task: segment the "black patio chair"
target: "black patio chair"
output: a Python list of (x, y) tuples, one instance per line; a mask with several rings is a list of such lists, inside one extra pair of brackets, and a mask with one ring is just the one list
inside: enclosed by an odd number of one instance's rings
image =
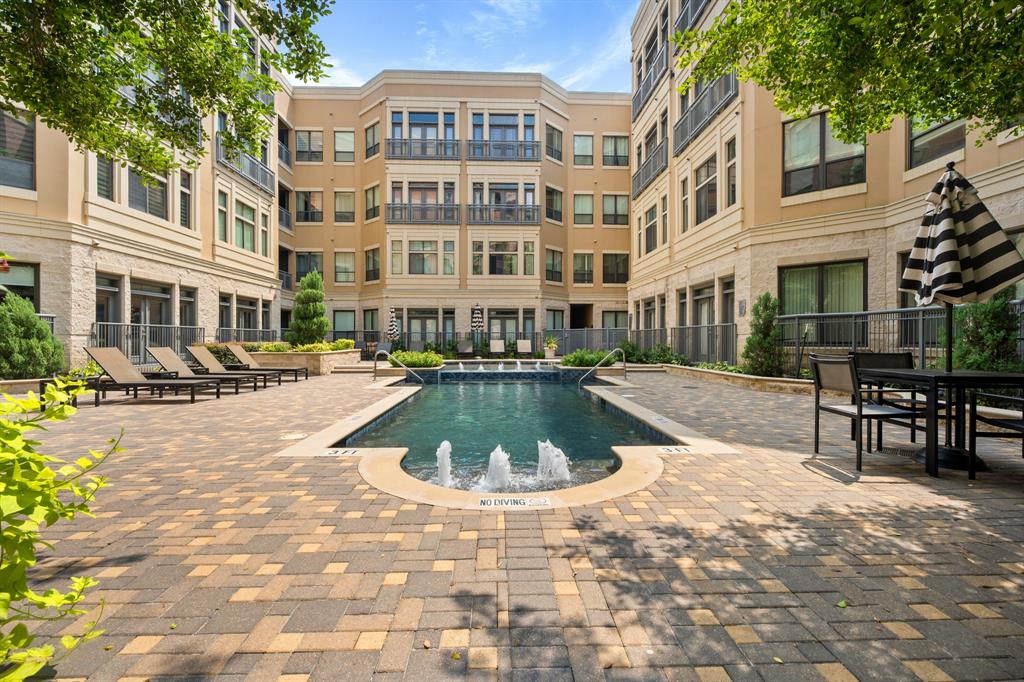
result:
[[(859, 381), (854, 359), (848, 356), (822, 356), (811, 353), (810, 358), (815, 390), (814, 425), (814, 452), (819, 453), (819, 428), (820, 412), (824, 411), (842, 416), (852, 420), (856, 450), (856, 469), (861, 472), (863, 443), (862, 430), (864, 421), (885, 421), (914, 429), (918, 427), (905, 420), (923, 416), (921, 412), (894, 404), (876, 401), (872, 398), (891, 393), (905, 393), (905, 391), (894, 391), (876, 387), (863, 387)], [(821, 391), (828, 391), (849, 396), (850, 402), (846, 404), (821, 404)]]
[[(1024, 397), (996, 395), (980, 392), (972, 391), (970, 398), (969, 443), (968, 441), (969, 461), (968, 473), (971, 480), (976, 479), (976, 447), (978, 438), (999, 438), (1022, 439), (1022, 458), (1024, 458)], [(1004, 416), (988, 416), (979, 414), (977, 408), (977, 397), (987, 398), (1019, 405), (1021, 412), (1021, 418), (1014, 418), (1008, 415)], [(978, 429), (979, 423), (1002, 430), (996, 431), (983, 431)]]

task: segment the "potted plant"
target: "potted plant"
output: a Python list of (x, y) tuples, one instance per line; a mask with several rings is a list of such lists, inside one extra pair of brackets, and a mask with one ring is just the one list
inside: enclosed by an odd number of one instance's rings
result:
[(545, 359), (554, 359), (558, 346), (557, 338), (553, 336), (547, 336), (544, 341), (545, 355)]

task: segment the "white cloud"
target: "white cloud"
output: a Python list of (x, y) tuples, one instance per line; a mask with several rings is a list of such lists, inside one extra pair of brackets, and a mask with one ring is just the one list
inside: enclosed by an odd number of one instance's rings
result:
[(473, 10), (469, 12), (470, 20), (460, 29), (463, 35), (470, 37), (482, 46), (492, 46), (505, 36), (522, 32), (541, 23), (541, 0), (484, 0), (483, 5), (486, 9)]
[(602, 77), (610, 70), (629, 63), (631, 55), (631, 46), (630, 29), (633, 13), (632, 9), (618, 21), (613, 23), (613, 28), (603, 40), (593, 46), (588, 53), (584, 53), (581, 58), (582, 63), (574, 70), (556, 80), (567, 89), (583, 90), (600, 87)]
[(318, 81), (313, 81), (299, 82), (299, 84), (308, 85), (342, 86), (346, 87), (363, 85), (367, 80), (351, 69), (342, 65), (334, 58), (327, 59), (327, 66), (324, 77)]
[(550, 71), (555, 64), (551, 61), (528, 62), (526, 53), (520, 53), (510, 61), (501, 66), (500, 70), (504, 72), (537, 73), (546, 73)]

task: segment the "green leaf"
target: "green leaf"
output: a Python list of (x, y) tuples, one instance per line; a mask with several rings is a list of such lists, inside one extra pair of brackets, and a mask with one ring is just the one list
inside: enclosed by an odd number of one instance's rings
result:
[(848, 605), (847, 601), (845, 599), (841, 599), (836, 605), (837, 607), (845, 609)]

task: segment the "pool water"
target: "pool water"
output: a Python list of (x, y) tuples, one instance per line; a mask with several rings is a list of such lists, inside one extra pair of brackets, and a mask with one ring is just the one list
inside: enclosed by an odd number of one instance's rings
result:
[[(407, 447), (410, 451), (403, 461), (403, 468), (412, 476), (436, 483), (436, 451), (442, 441), (447, 440), (452, 444), (451, 466), (454, 487), (466, 489), (478, 488), (487, 469), (490, 453), (499, 445), (509, 454), (512, 467), (512, 484), (508, 491), (549, 489), (581, 484), (604, 478), (617, 467), (617, 459), (611, 450), (612, 445), (636, 445), (669, 444), (670, 440), (621, 416), (615, 409), (605, 409), (599, 401), (582, 392), (575, 384), (558, 384), (535, 382), (510, 383), (459, 383), (428, 386), (368, 429), (346, 440), (345, 446), (374, 447)], [(555, 485), (545, 484), (539, 488), (534, 478), (538, 461), (537, 442), (545, 440), (563, 450), (570, 460), (571, 481)]]

